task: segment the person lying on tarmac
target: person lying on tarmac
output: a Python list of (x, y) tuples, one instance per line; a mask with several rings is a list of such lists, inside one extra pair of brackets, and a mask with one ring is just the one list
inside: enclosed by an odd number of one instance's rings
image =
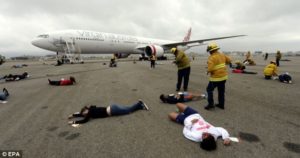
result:
[(18, 75), (14, 75), (10, 74), (3, 77), (3, 79), (4, 77), (6, 81), (16, 81), (24, 79), (29, 77), (28, 73), (26, 72), (22, 73), (24, 74)]
[(111, 105), (106, 107), (97, 107), (94, 105), (88, 106), (84, 106), (81, 110), (81, 111), (70, 115), (68, 118), (69, 119), (77, 118), (78, 117), (82, 118), (81, 120), (71, 121), (67, 122), (70, 124), (80, 124), (88, 122), (90, 119), (99, 118), (103, 118), (111, 116), (127, 115), (138, 110), (149, 110), (148, 106), (141, 100), (138, 101), (138, 102), (130, 106), (125, 106), (114, 104)]
[(175, 104), (181, 102), (196, 101), (196, 100), (205, 99), (206, 97), (206, 95), (204, 94), (194, 94), (190, 92), (179, 92), (176, 94), (171, 94), (167, 95), (161, 94), (160, 96), (160, 100), (164, 103)]
[(5, 101), (9, 95), (8, 90), (5, 88), (4, 87), (2, 92), (0, 92), (0, 101)]
[(58, 81), (53, 81), (49, 79), (48, 80), (50, 85), (60, 86), (71, 85), (75, 84), (76, 82), (75, 78), (72, 76), (71, 75), (69, 79), (62, 79)]
[(176, 105), (179, 111), (180, 112), (173, 112), (168, 115), (170, 120), (171, 120), (180, 124), (184, 125), (183, 134), (186, 138), (195, 142), (199, 142), (202, 149), (209, 151), (215, 150), (217, 147), (216, 141), (218, 137), (222, 137), (224, 146), (225, 145), (229, 145), (230, 143), (229, 134), (227, 130), (221, 127), (215, 127), (209, 123), (205, 121), (201, 115), (195, 110), (181, 103), (177, 103)]
[(246, 67), (243, 63), (237, 60), (236, 62), (235, 60), (234, 66), (233, 64), (231, 68), (233, 68), (232, 71), (233, 73), (237, 73), (252, 74), (257, 74), (257, 72), (255, 72), (245, 71)]
[(12, 68), (20, 68), (28, 66), (27, 64), (15, 64), (17, 65), (13, 65)]
[(292, 82), (292, 78), (288, 72), (285, 72), (285, 73), (278, 76), (278, 80), (281, 82), (291, 84)]

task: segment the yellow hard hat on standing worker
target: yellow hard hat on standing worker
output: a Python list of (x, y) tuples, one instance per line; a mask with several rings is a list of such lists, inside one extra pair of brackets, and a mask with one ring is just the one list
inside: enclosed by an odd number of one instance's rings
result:
[(220, 49), (217, 45), (216, 43), (210, 43), (207, 47), (207, 52), (210, 52)]

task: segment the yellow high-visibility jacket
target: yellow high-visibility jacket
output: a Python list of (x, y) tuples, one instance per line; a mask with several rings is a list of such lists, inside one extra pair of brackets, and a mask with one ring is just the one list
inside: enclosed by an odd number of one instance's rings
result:
[(151, 60), (156, 60), (156, 56), (152, 55), (150, 59)]
[(281, 53), (277, 53), (276, 55), (276, 59), (280, 60), (281, 58)]
[(216, 53), (211, 54), (208, 59), (208, 63), (207, 61), (208, 67), (207, 72), (210, 73), (210, 77), (209, 81), (223, 81), (228, 79), (228, 75), (227, 71), (226, 64), (229, 64), (231, 61), (231, 59), (227, 56), (222, 53), (218, 52), (214, 52)]
[(274, 64), (268, 64), (264, 69), (264, 75), (266, 76), (270, 76), (277, 75), (277, 66)]
[(246, 60), (249, 60), (251, 57), (251, 53), (249, 51), (246, 55)]
[(175, 62), (178, 68), (178, 70), (184, 69), (185, 68), (190, 67), (190, 61), (187, 55), (182, 51), (179, 51), (178, 49), (178, 54), (176, 55)]

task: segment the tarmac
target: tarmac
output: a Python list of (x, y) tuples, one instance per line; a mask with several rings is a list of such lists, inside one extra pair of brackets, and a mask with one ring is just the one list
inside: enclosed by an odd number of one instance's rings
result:
[[(292, 61), (282, 61), (278, 72), (289, 72), (293, 78), (293, 84), (285, 84), (275, 80), (264, 80), (263, 69), (270, 61), (264, 61), (262, 56), (253, 57), (257, 65), (247, 67), (247, 71), (257, 71), (257, 75), (243, 74), (234, 74), (229, 71), (229, 78), (226, 84), (226, 96), (225, 111), (217, 108), (209, 111), (203, 109), (207, 102), (203, 100), (186, 103), (198, 111), (211, 124), (218, 127), (223, 127), (228, 130), (231, 136), (241, 138), (239, 143), (232, 142), (230, 146), (224, 146), (219, 139), (217, 143), (217, 150), (210, 152), (200, 149), (199, 144), (186, 139), (182, 134), (183, 126), (170, 121), (166, 115), (171, 112), (176, 110), (175, 105), (160, 103), (159, 94), (175, 93), (177, 78), (177, 67), (170, 61), (160, 61), (155, 69), (150, 69), (150, 62), (138, 61), (134, 65), (132, 61), (124, 62), (118, 62), (118, 68), (108, 68), (108, 61), (93, 62), (82, 64), (55, 66), (36, 61), (24, 62), (7, 62), (0, 66), (0, 77), (9, 73), (20, 74), (26, 71), (31, 75), (28, 79), (12, 82), (0, 81), (0, 88), (7, 88), (10, 93), (7, 104), (0, 104), (0, 150), (22, 150), (24, 158), (80, 158), (85, 157), (94, 158), (161, 158), (230, 157), (245, 158), (260, 157), (265, 158), (300, 157), (300, 103), (300, 71), (299, 67), (300, 63), (299, 57), (283, 57)], [(77, 128), (67, 125), (67, 119), (68, 115), (80, 110), (85, 105), (107, 106), (114, 103), (124, 105), (130, 105), (134, 103), (140, 98), (150, 107), (149, 111), (143, 110), (135, 112), (129, 115), (92, 120)], [(191, 64), (191, 72), (189, 86), (189, 92), (204, 93), (209, 80), (206, 74), (206, 63), (207, 57), (197, 57)], [(57, 80), (74, 76), (78, 83), (72, 86), (62, 86), (58, 87), (49, 85), (47, 79)], [(14, 64), (29, 64), (26, 68), (10, 68)], [(242, 56), (233, 58), (243, 60)], [(217, 88), (215, 94), (215, 101), (217, 96)]]

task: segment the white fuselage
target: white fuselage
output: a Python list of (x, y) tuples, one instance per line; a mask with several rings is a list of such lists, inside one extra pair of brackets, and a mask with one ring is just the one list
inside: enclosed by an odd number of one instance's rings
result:
[(61, 31), (44, 34), (39, 36), (31, 42), (32, 44), (40, 48), (52, 51), (59, 52), (65, 52), (64, 47), (66, 46), (66, 42), (73, 44), (77, 52), (84, 54), (113, 54), (117, 53), (132, 54), (140, 54), (144, 53), (140, 48), (150, 45), (162, 45), (166, 43), (171, 43), (175, 41), (171, 41), (155, 39), (138, 37), (126, 35), (107, 33), (90, 31), (78, 30), (69, 30), (65, 31)]

